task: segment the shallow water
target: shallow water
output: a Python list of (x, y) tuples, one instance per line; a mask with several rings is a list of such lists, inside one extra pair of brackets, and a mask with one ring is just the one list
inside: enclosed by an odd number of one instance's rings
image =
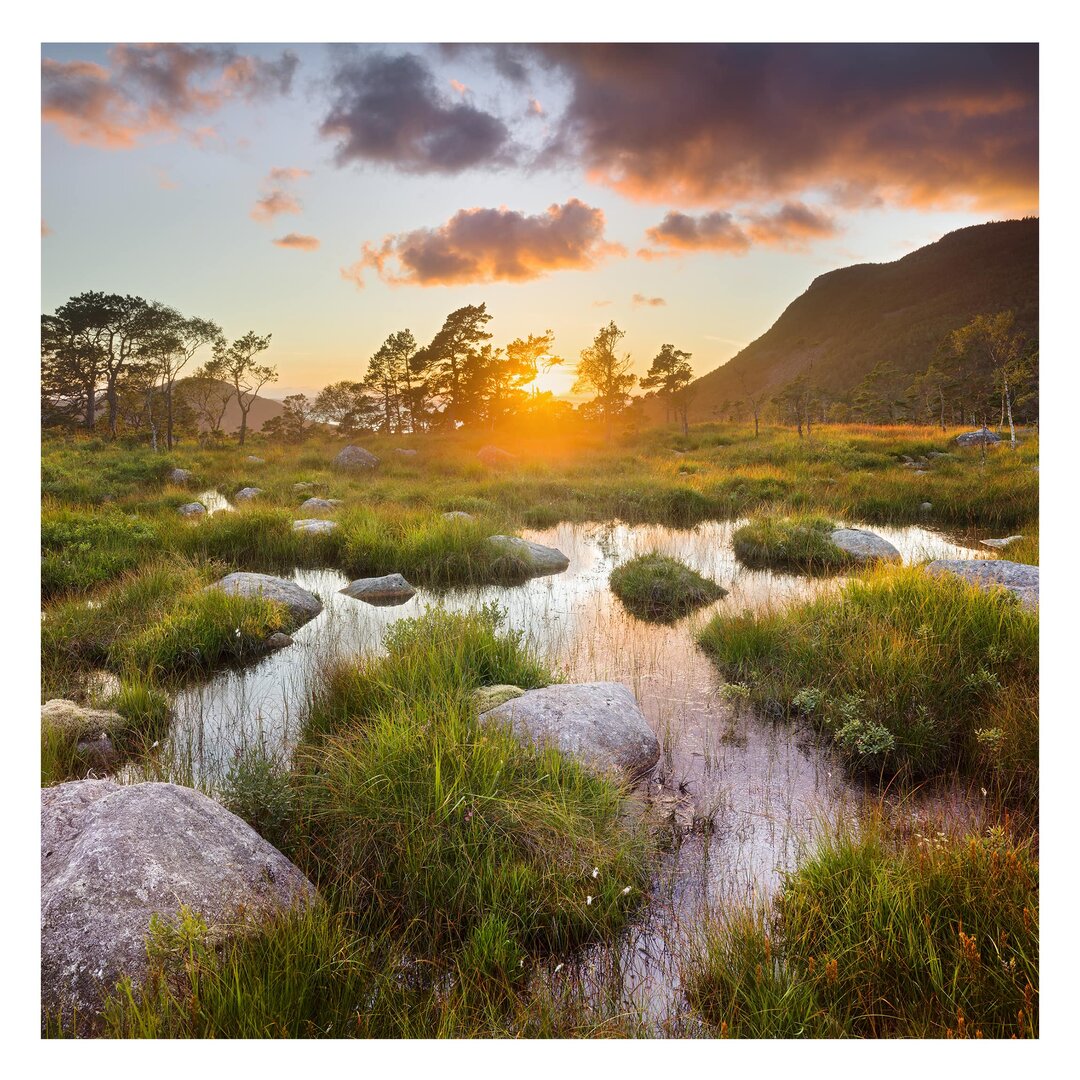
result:
[[(681, 938), (699, 925), (704, 912), (734, 903), (767, 902), (823, 825), (854, 813), (867, 795), (849, 780), (809, 730), (800, 724), (762, 720), (726, 693), (714, 667), (694, 644), (694, 633), (720, 605), (734, 611), (786, 604), (837, 587), (842, 578), (816, 578), (743, 568), (734, 557), (730, 537), (741, 522), (715, 522), (688, 529), (616, 524), (567, 524), (522, 535), (560, 549), (571, 559), (568, 571), (515, 586), (425, 590), (398, 607), (375, 607), (339, 594), (349, 580), (339, 572), (299, 570), (292, 576), (322, 599), (325, 612), (293, 634), (295, 644), (244, 669), (225, 672), (176, 696), (172, 743), (179, 756), (190, 756), (196, 779), (211, 786), (224, 775), (237, 748), (258, 741), (287, 752), (303, 718), (317, 668), (324, 659), (380, 649), (386, 627), (435, 605), (460, 612), (493, 601), (506, 611), (506, 627), (523, 630), (533, 647), (570, 681), (616, 680), (632, 688), (664, 748), (657, 777), (643, 790), (659, 819), (670, 818), (676, 842), (657, 870), (645, 919), (627, 936), (620, 958), (625, 1005), (648, 1016), (659, 1032), (678, 1028), (682, 1013), (676, 966)], [(727, 597), (670, 626), (650, 624), (630, 616), (607, 586), (609, 571), (630, 557), (655, 550), (678, 558), (731, 591)], [(900, 550), (906, 563), (932, 558), (992, 557), (992, 553), (926, 528), (874, 528)], [(611, 959), (601, 952), (576, 965), (579, 974)]]

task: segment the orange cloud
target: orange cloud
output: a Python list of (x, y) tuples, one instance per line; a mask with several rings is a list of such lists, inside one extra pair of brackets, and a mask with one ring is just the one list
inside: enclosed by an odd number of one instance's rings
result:
[(543, 214), (529, 215), (505, 209), (462, 209), (442, 226), (387, 236), (379, 247), (365, 242), (361, 260), (341, 270), (342, 276), (362, 288), (365, 270), (374, 270), (383, 281), (393, 285), (455, 285), (505, 281), (522, 282), (536, 279), (558, 270), (592, 268), (610, 256), (626, 256), (625, 248), (604, 239), (605, 219), (603, 212), (572, 198), (562, 205), (554, 204)]
[(53, 231), (43, 218), (41, 220), (41, 237), (44, 238), (50, 235)]
[(310, 251), (317, 250), (320, 245), (320, 241), (316, 237), (294, 233), (289, 233), (285, 236), (273, 240), (274, 244), (280, 247), (297, 250)]
[[(176, 136), (189, 118), (210, 115), (232, 100), (253, 102), (288, 92), (298, 60), (294, 53), (286, 51), (275, 61), (239, 55), (229, 46), (166, 44), (118, 44), (109, 51), (109, 67), (86, 61), (61, 62), (47, 58), (42, 59), (42, 121), (53, 125), (69, 142), (107, 149), (129, 149), (151, 135)], [(204, 126), (187, 133), (198, 142), (214, 129)]]
[(635, 293), (632, 298), (632, 303), (634, 307), (643, 307), (641, 306), (655, 307), (666, 306), (667, 302), (663, 297), (648, 297), (640, 293)]
[(265, 222), (271, 221), (280, 214), (299, 214), (302, 209), (302, 203), (296, 194), (289, 189), (292, 183), (301, 178), (312, 175), (309, 170), (293, 167), (275, 167), (270, 170), (262, 185), (264, 194), (257, 199), (249, 215), (256, 221)]

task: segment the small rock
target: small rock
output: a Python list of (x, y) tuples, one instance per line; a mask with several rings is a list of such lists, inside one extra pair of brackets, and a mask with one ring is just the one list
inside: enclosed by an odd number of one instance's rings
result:
[(193, 517), (200, 516), (206, 513), (206, 509), (202, 503), (196, 502), (185, 504), (178, 508), (178, 513), (183, 516), (188, 517)]
[(981, 540), (980, 543), (985, 546), (992, 548), (1000, 549), (1004, 548), (1017, 541), (1024, 539), (1023, 534), (1016, 534), (1003, 538), (990, 538)]
[(290, 614), (294, 629), (316, 617), (323, 609), (322, 603), (310, 592), (292, 581), (270, 575), (248, 572), (236, 572), (228, 575), (207, 588), (217, 588), (231, 595), (254, 597), (258, 596), (283, 604)]
[(490, 466), (497, 466), (510, 464), (516, 460), (516, 456), (500, 448), (489, 445), (481, 448), (477, 453), (477, 458), (484, 464)]
[(103, 780), (82, 780), (41, 789), (41, 985), (43, 1009), (61, 1014), (67, 1027), (75, 1016), (75, 1033), (86, 1036), (99, 1032), (102, 1001), (124, 975), (139, 989), (148, 973), (146, 939), (152, 915), (174, 920), (182, 905), (199, 914), (215, 939), (236, 935), (274, 915), (314, 902), (316, 891), (300, 870), (225, 807), (193, 789), (166, 783), (117, 784)]
[(100, 732), (96, 735), (79, 739), (76, 745), (76, 754), (79, 760), (89, 769), (101, 772), (106, 772), (114, 768), (119, 763), (121, 756), (109, 735), (104, 732)]
[(321, 519), (303, 519), (293, 521), (292, 528), (296, 531), (301, 531), (310, 534), (325, 534), (334, 531), (338, 526), (338, 522)]
[(375, 455), (360, 447), (349, 445), (342, 449), (334, 459), (334, 464), (340, 468), (374, 468), (379, 464), (379, 460)]
[(919, 508), (921, 512), (926, 513), (932, 511), (933, 507), (931, 502), (926, 501), (920, 504)]
[(1001, 437), (984, 426), (981, 430), (964, 433), (956, 437), (955, 442), (961, 446), (973, 446), (981, 444), (992, 445), (1000, 443)]
[(567, 570), (570, 560), (558, 549), (546, 546), (514, 536), (493, 535), (487, 540), (506, 554), (515, 555), (524, 561), (535, 576), (558, 573)]
[(417, 450), (413, 448), (395, 448), (394, 452), (402, 456), (414, 456), (418, 454)]
[(340, 590), (341, 593), (377, 606), (393, 606), (404, 603), (413, 597), (416, 591), (401, 574), (395, 573), (383, 576), (356, 580)]
[(256, 487), (244, 487), (235, 494), (234, 501), (248, 501), (252, 500), (262, 493), (263, 490)]
[(312, 482), (298, 482), (293, 485), (293, 490), (298, 493), (307, 492), (314, 490), (315, 486)]
[(463, 511), (455, 511), (457, 510), (443, 513), (442, 517), (447, 520), (473, 520), (473, 515)]
[(936, 560), (928, 564), (926, 568), (929, 573), (941, 575), (948, 574), (962, 578), (983, 589), (1004, 588), (1014, 593), (1025, 607), (1033, 610), (1039, 607), (1039, 567), (998, 559), (974, 559), (970, 560)]
[(326, 499), (318, 497), (312, 497), (303, 502), (298, 510), (309, 513), (322, 512), (331, 512), (337, 509), (338, 506), (342, 505), (342, 500), (336, 499)]
[(268, 650), (276, 651), (294, 644), (293, 638), (287, 634), (280, 632), (276, 632), (267, 638), (265, 643)]
[(622, 684), (610, 682), (559, 684), (527, 692), (483, 713), (485, 719), (510, 723), (516, 737), (525, 742), (551, 743), (563, 754), (578, 759), (594, 770), (636, 778), (651, 769), (660, 758), (660, 745), (632, 693)]
[(249, 463), (260, 465), (265, 463), (265, 459), (254, 455), (248, 455), (245, 460)]
[(832, 530), (830, 537), (833, 544), (853, 557), (859, 562), (869, 562), (877, 560), (897, 560), (901, 559), (900, 552), (893, 545), (878, 535), (866, 530), (847, 528)]
[(523, 696), (527, 691), (516, 686), (507, 684), (497, 684), (497, 685), (481, 687), (475, 691), (472, 696), (477, 708), (478, 713), (484, 713), (510, 700)]
[(194, 477), (193, 473), (189, 470), (181, 468), (174, 468), (167, 474), (167, 478), (170, 483), (178, 485), (184, 485), (193, 481)]

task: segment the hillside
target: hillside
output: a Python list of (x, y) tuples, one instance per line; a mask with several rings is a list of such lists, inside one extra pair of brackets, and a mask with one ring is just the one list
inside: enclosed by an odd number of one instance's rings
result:
[[(284, 410), (280, 401), (260, 396), (255, 399), (248, 416), (248, 430), (252, 432), (260, 431), (264, 423), (274, 417), (281, 415)], [(241, 413), (235, 395), (228, 402), (221, 425), (221, 430), (229, 435), (238, 431), (241, 423)], [(182, 399), (189, 379), (180, 379), (176, 385), (176, 395)]]
[(706, 420), (726, 401), (739, 400), (747, 390), (778, 389), (812, 364), (814, 381), (836, 396), (850, 389), (878, 362), (889, 361), (900, 371), (911, 375), (924, 370), (944, 336), (978, 314), (1014, 309), (1019, 325), (1034, 337), (1038, 331), (1038, 218), (1029, 218), (966, 227), (891, 263), (854, 265), (821, 275), (784, 311), (774, 325), (725, 364), (695, 381), (692, 417)]

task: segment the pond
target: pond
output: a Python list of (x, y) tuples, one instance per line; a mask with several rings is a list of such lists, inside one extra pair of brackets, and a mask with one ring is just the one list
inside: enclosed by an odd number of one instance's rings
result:
[[(694, 641), (695, 632), (721, 604), (729, 612), (782, 605), (838, 587), (843, 578), (816, 578), (745, 568), (735, 559), (730, 538), (741, 521), (706, 523), (690, 529), (586, 523), (522, 532), (525, 538), (561, 549), (571, 561), (568, 571), (518, 585), (419, 591), (410, 601), (394, 607), (375, 607), (340, 594), (349, 579), (334, 570), (296, 570), (293, 579), (322, 598), (325, 611), (294, 634), (294, 644), (243, 669), (224, 672), (176, 696), (171, 740), (175, 754), (190, 760), (195, 779), (212, 787), (224, 774), (238, 747), (258, 742), (287, 753), (303, 719), (319, 665), (327, 659), (380, 649), (387, 626), (437, 605), (455, 612), (494, 602), (506, 612), (506, 628), (521, 629), (534, 649), (569, 681), (617, 680), (632, 688), (664, 748), (657, 776), (644, 792), (661, 819), (670, 818), (674, 841), (657, 870), (645, 918), (626, 938), (620, 961), (627, 1005), (648, 1015), (660, 1031), (681, 1014), (676, 967), (680, 936), (693, 931), (704, 911), (732, 903), (767, 902), (823, 826), (843, 815), (853, 816), (869, 794), (852, 782), (803, 724), (765, 720), (738, 703)], [(630, 557), (655, 550), (678, 558), (731, 591), (727, 597), (673, 625), (646, 624), (629, 614), (607, 586), (610, 570)], [(906, 564), (930, 558), (993, 558), (972, 539), (952, 538), (925, 528), (872, 528), (899, 548)]]

